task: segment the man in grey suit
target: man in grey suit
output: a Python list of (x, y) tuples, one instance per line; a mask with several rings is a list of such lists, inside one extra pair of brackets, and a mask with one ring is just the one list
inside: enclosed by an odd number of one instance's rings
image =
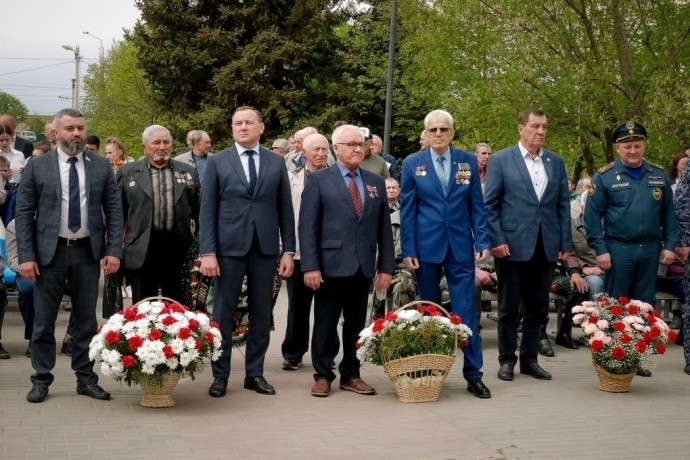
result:
[(183, 266), (187, 252), (191, 246), (197, 225), (199, 209), (199, 185), (196, 172), (192, 166), (171, 160), (172, 139), (169, 131), (161, 125), (153, 125), (146, 128), (142, 135), (142, 146), (145, 156), (138, 161), (127, 163), (117, 171), (117, 181), (120, 191), (127, 232), (124, 241), (124, 263), (132, 284), (132, 300), (135, 304), (144, 298), (157, 295), (159, 287), (163, 295), (181, 301), (183, 294)]
[(225, 395), (231, 368), (232, 334), (235, 313), (245, 274), (248, 282), (248, 301), (250, 322), (246, 348), (244, 388), (263, 394), (275, 394), (275, 390), (263, 377), (265, 354), (269, 345), (271, 321), (272, 289), (276, 260), (281, 251), (280, 238), (283, 252), (279, 264), (279, 275), (289, 278), (294, 268), (295, 237), (294, 218), (288, 177), (284, 158), (259, 145), (264, 128), (260, 111), (245, 105), (236, 109), (232, 118), (232, 128), (235, 145), (208, 158), (201, 199), (200, 222), (200, 237), (201, 271), (204, 276), (216, 276), (213, 318), (220, 325), (222, 337), (222, 354), (212, 365), (214, 380), (209, 389), (209, 396), (220, 397)]
[(520, 350), (520, 372), (538, 379), (550, 380), (552, 376), (538, 365), (537, 358), (540, 326), (548, 314), (549, 302), (549, 289), (556, 262), (572, 249), (570, 222), (570, 202), (564, 161), (555, 153), (542, 148), (547, 130), (547, 118), (542, 110), (526, 109), (520, 113), (518, 128), (521, 138), (517, 145), (497, 152), (489, 163), (484, 197), (491, 245), (497, 268), (499, 309), (498, 315), (499, 369), (498, 376), (500, 380), (514, 380), (514, 367), (518, 360), (516, 353), (520, 302), (524, 304), (523, 330)]
[(191, 150), (187, 152), (178, 155), (174, 157), (174, 160), (187, 164), (193, 167), (197, 172), (199, 183), (203, 182), (203, 177), (205, 170), (208, 157), (214, 154), (210, 152), (212, 145), (210, 137), (207, 132), (200, 130), (194, 130), (189, 133), (188, 132), (187, 141), (191, 146)]
[[(310, 393), (318, 398), (328, 396), (336, 376), (329, 366), (338, 352), (333, 345), (336, 340), (338, 322), (342, 312), (344, 321), (342, 333), (343, 358), (339, 365), (340, 389), (367, 395), (375, 395), (375, 390), (360, 378), (360, 362), (356, 355), (356, 344), (359, 332), (364, 329), (369, 291), (373, 278), (377, 290), (385, 291), (390, 284), (395, 267), (394, 249), (389, 210), (383, 177), (360, 168), (364, 155), (365, 143), (361, 132), (356, 126), (343, 125), (336, 128), (332, 136), (332, 143), (338, 159), (336, 165), (312, 174), (303, 191), (299, 219), (299, 233), (301, 264), (305, 285), (315, 291), (314, 323), (311, 352), (315, 382)], [(378, 265), (375, 259), (378, 251)]]
[(120, 198), (110, 164), (106, 159), (84, 149), (86, 130), (84, 116), (74, 109), (63, 109), (54, 116), (58, 145), (56, 150), (34, 159), (27, 163), (18, 192), (16, 210), (16, 227), (18, 259), (21, 276), (34, 282), (35, 317), (32, 338), (32, 365), (36, 371), (31, 378), (33, 385), (26, 398), (30, 402), (38, 403), (44, 400), (54, 379), (51, 372), (56, 362), (55, 324), (66, 280), (70, 281), (72, 309), (75, 321), (72, 363), (77, 379), (77, 393), (106, 401), (111, 395), (98, 385), (98, 377), (88, 356), (90, 342), (97, 330), (96, 309), (100, 268), (108, 275), (117, 272), (122, 254), (123, 219)]

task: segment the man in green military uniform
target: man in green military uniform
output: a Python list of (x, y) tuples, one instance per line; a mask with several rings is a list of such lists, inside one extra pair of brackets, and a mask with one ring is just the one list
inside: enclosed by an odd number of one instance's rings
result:
[[(679, 240), (679, 231), (674, 210), (672, 192), (669, 179), (661, 167), (644, 160), (647, 132), (642, 124), (628, 120), (615, 129), (611, 137), (620, 158), (599, 170), (592, 180), (584, 216), (588, 244), (596, 253), (598, 267), (605, 271), (605, 291), (613, 297), (624, 296), (654, 305), (656, 291), (655, 286), (658, 263), (669, 265), (674, 261), (674, 252)], [(637, 375), (650, 376), (651, 372), (641, 369)]]

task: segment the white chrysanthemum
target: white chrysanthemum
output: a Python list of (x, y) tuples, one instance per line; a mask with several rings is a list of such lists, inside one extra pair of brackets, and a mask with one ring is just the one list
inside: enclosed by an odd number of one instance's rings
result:
[(217, 361), (221, 355), (222, 350), (219, 347), (215, 349), (211, 355), (211, 360), (213, 361)]
[(111, 366), (107, 363), (105, 361), (101, 363), (101, 374), (103, 374), (105, 376), (110, 376), (112, 375)]
[(174, 357), (170, 359), (167, 359), (165, 363), (168, 368), (172, 370), (176, 370), (180, 363), (180, 362), (177, 357)]
[(101, 353), (104, 347), (103, 345), (103, 341), (96, 341), (95, 338), (94, 339), (91, 343), (89, 349), (89, 358), (91, 361), (95, 361), (100, 358)]
[(111, 366), (115, 365), (116, 363), (120, 362), (121, 358), (121, 353), (116, 350), (109, 350), (105, 349), (107, 350), (103, 350), (101, 357), (102, 357), (103, 361), (107, 363)]
[(195, 353), (192, 351), (186, 351), (180, 354), (180, 364), (184, 367), (188, 366), (191, 361), (195, 358)]
[(459, 324), (461, 325), (457, 325), (457, 326), (459, 330), (459, 336), (461, 337), (464, 335), (468, 338), (472, 336), (473, 334), (471, 330), (468, 326), (464, 324)]
[(585, 316), (583, 316), (585, 315), (580, 313), (573, 316), (573, 323), (576, 324), (581, 324)]
[(142, 366), (142, 371), (143, 373), (151, 375), (155, 373), (155, 369), (156, 367), (157, 366), (146, 363), (143, 363)]
[(142, 314), (147, 315), (151, 310), (151, 304), (148, 302), (143, 302), (137, 305), (137, 311)]
[(359, 335), (362, 339), (366, 339), (373, 336), (374, 335), (372, 329), (369, 327), (365, 328), (359, 333)]
[(111, 370), (113, 374), (113, 376), (117, 377), (123, 374), (124, 372), (124, 366), (121, 361), (119, 361), (111, 366)]
[(176, 355), (178, 355), (184, 351), (186, 345), (184, 340), (178, 338), (174, 338), (169, 344)]
[(398, 317), (399, 318), (405, 321), (413, 321), (418, 319), (422, 316), (418, 311), (414, 310), (398, 310), (396, 313)]

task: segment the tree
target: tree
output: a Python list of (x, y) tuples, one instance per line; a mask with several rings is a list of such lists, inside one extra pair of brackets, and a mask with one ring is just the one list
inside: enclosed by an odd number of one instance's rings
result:
[(138, 49), (139, 61), (159, 100), (164, 101), (172, 114), (212, 133), (215, 138), (229, 137), (229, 120), (235, 107), (250, 104), (263, 112), (266, 129), (265, 135), (269, 138), (293, 128), (299, 120), (326, 113), (338, 113), (339, 100), (330, 93), (331, 84), (338, 75), (336, 57), (339, 46), (333, 30), (341, 21), (332, 0), (269, 0), (239, 1), (138, 0), (136, 4), (143, 16), (129, 36)]
[(16, 119), (18, 123), (23, 121), (26, 116), (28, 111), (25, 105), (17, 98), (5, 92), (0, 91), (0, 113), (9, 113)]

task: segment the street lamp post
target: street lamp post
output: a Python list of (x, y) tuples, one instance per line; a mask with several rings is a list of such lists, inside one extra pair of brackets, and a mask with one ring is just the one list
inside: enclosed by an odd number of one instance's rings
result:
[(384, 125), (384, 152), (391, 154), (390, 145), (390, 137), (392, 125), (392, 103), (393, 93), (394, 73), (396, 48), (397, 34), (397, 0), (392, 0), (391, 5), (391, 15), (390, 28), (389, 49), (387, 87), (385, 106)]
[(74, 84), (73, 99), (72, 106), (75, 110), (79, 110), (80, 100), (79, 102), (80, 94), (79, 96), (80, 88), (80, 65), (81, 57), (78, 44), (76, 48), (69, 45), (62, 45), (63, 49), (74, 52), (75, 65), (76, 73)]
[(83, 31), (83, 34), (88, 35), (98, 40), (100, 44), (99, 49), (99, 57), (102, 62), (104, 59), (104, 52), (103, 43), (102, 39), (92, 34), (88, 31)]

